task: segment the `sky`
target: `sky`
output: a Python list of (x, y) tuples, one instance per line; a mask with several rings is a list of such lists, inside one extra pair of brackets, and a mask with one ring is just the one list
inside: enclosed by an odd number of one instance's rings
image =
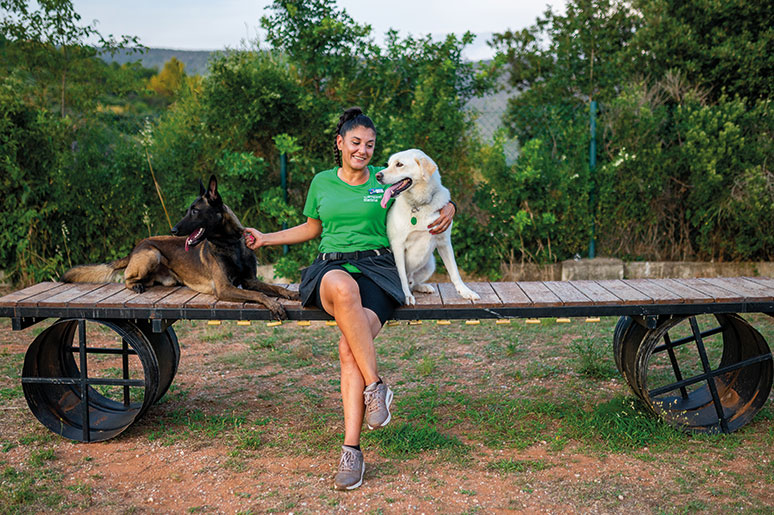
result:
[[(261, 16), (272, 13), (264, 8), (271, 4), (271, 0), (140, 0), (126, 1), (104, 0), (72, 0), (85, 25), (97, 19), (97, 29), (103, 36), (109, 34), (138, 36), (142, 44), (148, 47), (182, 50), (217, 50), (243, 47), (244, 42), (263, 38), (259, 22)], [(380, 42), (385, 32), (391, 28), (398, 30), (401, 36), (423, 36), (430, 33), (437, 37), (450, 33), (462, 34), (468, 30), (479, 35), (475, 42), (466, 49), (465, 57), (474, 60), (490, 58), (493, 54), (485, 42), (494, 33), (503, 32), (508, 29), (517, 30), (530, 26), (550, 5), (555, 12), (563, 10), (566, 0), (477, 0), (473, 1), (453, 0), (338, 0), (337, 5), (345, 10), (358, 23), (371, 24), (376, 41)]]

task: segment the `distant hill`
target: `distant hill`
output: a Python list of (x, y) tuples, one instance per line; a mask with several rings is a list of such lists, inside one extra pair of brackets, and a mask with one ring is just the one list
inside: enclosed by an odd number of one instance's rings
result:
[(184, 71), (189, 75), (203, 75), (207, 73), (207, 65), (210, 57), (215, 51), (205, 51), (179, 50), (155, 48), (149, 48), (145, 53), (132, 53), (128, 51), (121, 51), (112, 56), (106, 55), (102, 58), (109, 62), (113, 61), (123, 64), (129, 62), (133, 62), (140, 61), (143, 67), (154, 69), (160, 71), (165, 63), (173, 57), (175, 57), (185, 65)]
[[(216, 51), (199, 51), (150, 48), (142, 54), (125, 51), (117, 53), (114, 57), (104, 56), (105, 61), (115, 61), (121, 64), (139, 61), (144, 67), (160, 71), (168, 60), (175, 57), (185, 65), (184, 71), (189, 75), (205, 75), (208, 71), (208, 62), (210, 58)], [(471, 99), (466, 108), (478, 112), (476, 124), (484, 141), (490, 141), (496, 129), (502, 126), (500, 119), (507, 107), (507, 99), (515, 94), (508, 86), (504, 77), (500, 81), (501, 88), (498, 92), (479, 99)], [(518, 152), (514, 141), (506, 145), (506, 154), (510, 162), (514, 159)], [(484, 39), (480, 37), (480, 44)]]

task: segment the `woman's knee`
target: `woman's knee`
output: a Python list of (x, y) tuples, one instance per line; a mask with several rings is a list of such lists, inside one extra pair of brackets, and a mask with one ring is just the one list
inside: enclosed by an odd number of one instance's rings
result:
[(352, 277), (345, 273), (339, 274), (328, 273), (323, 279), (320, 286), (321, 300), (325, 303), (338, 304), (348, 306), (361, 303), (359, 287), (357, 283)]

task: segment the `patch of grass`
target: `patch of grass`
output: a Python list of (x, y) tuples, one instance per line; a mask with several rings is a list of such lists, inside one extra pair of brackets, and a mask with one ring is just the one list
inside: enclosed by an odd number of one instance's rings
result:
[(467, 454), (470, 450), (456, 437), (440, 433), (437, 429), (430, 425), (415, 425), (407, 423), (398, 423), (389, 425), (377, 431), (367, 433), (363, 435), (363, 440), (366, 445), (378, 445), (380, 454), (386, 457), (397, 458), (403, 458), (414, 457), (423, 452), (440, 450), (449, 451), (453, 454), (462, 455)]
[(341, 444), (341, 435), (337, 430), (337, 423), (340, 419), (339, 413), (321, 411), (313, 408), (307, 403), (300, 406), (304, 411), (294, 411), (292, 416), (296, 423), (281, 439), (274, 439), (267, 444), (280, 448), (284, 451), (315, 455), (329, 450)]
[(572, 417), (568, 421), (572, 436), (579, 439), (589, 441), (589, 438), (600, 438), (604, 443), (607, 449), (614, 452), (624, 452), (639, 449), (647, 445), (650, 449), (667, 448), (685, 441), (686, 436), (681, 432), (662, 422), (651, 414), (647, 412), (645, 407), (639, 399), (617, 396), (610, 400), (595, 406), (590, 413), (579, 411)]
[(597, 337), (583, 337), (573, 341), (570, 348), (574, 358), (575, 369), (580, 374), (595, 379), (608, 379), (617, 375), (617, 371), (611, 365), (611, 361), (608, 356), (609, 350)]
[(430, 376), (436, 370), (437, 366), (435, 359), (430, 356), (424, 356), (421, 361), (416, 364), (416, 370), (420, 377), (425, 377)]
[(527, 364), (526, 377), (532, 379), (541, 379), (551, 377), (559, 376), (565, 373), (565, 369), (557, 364), (537, 361), (533, 361)]
[(150, 441), (160, 440), (164, 444), (168, 445), (192, 435), (202, 436), (208, 439), (223, 438), (229, 433), (242, 427), (246, 419), (245, 415), (232, 413), (219, 415), (209, 415), (198, 409), (189, 411), (185, 409), (177, 409), (169, 412), (155, 421), (160, 428), (152, 431), (147, 435)]
[(47, 461), (51, 461), (56, 459), (56, 455), (53, 449), (44, 449), (42, 450), (35, 450), (30, 453), (29, 464), (33, 467), (40, 467)]
[(544, 470), (553, 466), (544, 460), (525, 460), (504, 459), (500, 460), (497, 460), (488, 464), (487, 469), (499, 473), (503, 475), (515, 473), (521, 473), (529, 471), (539, 471)]
[(20, 378), (22, 367), (24, 360), (24, 353), (12, 353), (4, 351), (0, 353), (0, 375), (8, 378), (16, 380)]
[[(42, 465), (46, 460), (40, 456), (34, 460), (30, 460), (31, 470), (6, 466), (0, 471), (0, 513), (33, 513), (58, 507), (62, 501), (63, 495), (59, 492), (61, 487), (58, 475)], [(37, 464), (37, 459), (42, 459), (41, 463)]]
[(549, 402), (537, 401), (529, 399), (511, 399), (493, 395), (470, 399), (466, 405), (464, 413), (475, 429), (470, 435), (471, 438), (482, 440), (489, 447), (496, 448), (504, 446), (524, 449), (542, 439), (543, 432), (549, 427), (549, 423), (558, 415), (558, 406)]
[(6, 401), (23, 397), (23, 390), (21, 385), (7, 388), (0, 388), (0, 401)]
[(225, 340), (233, 339), (233, 331), (229, 330), (217, 330), (213, 331), (207, 331), (199, 337), (201, 341), (208, 342), (221, 342)]
[[(463, 404), (465, 396), (457, 392), (441, 392), (436, 384), (432, 384), (406, 392), (396, 397), (396, 413), (400, 413), (402, 420), (422, 422), (434, 425), (440, 423), (442, 414), (450, 408)], [(447, 427), (458, 421), (453, 419), (446, 424)]]

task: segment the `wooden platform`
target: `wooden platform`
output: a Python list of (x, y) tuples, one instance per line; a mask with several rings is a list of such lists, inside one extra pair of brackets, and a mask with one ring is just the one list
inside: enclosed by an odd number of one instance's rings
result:
[[(417, 306), (398, 308), (395, 319), (450, 319), (579, 316), (602, 316), (757, 312), (774, 313), (774, 279), (754, 277), (729, 278), (605, 280), (601, 281), (491, 282), (467, 283), (482, 298), (475, 303), (461, 298), (450, 283), (435, 284), (437, 294), (416, 294)], [(139, 295), (118, 283), (100, 284), (43, 282), (0, 298), (0, 316), (14, 319), (14, 328), (22, 328), (44, 318), (62, 317), (170, 320), (187, 319), (266, 320), (271, 318), (269, 311), (256, 304), (218, 301), (212, 296), (197, 293), (185, 287), (154, 287)], [(320, 310), (301, 307), (299, 302), (283, 301), (290, 320), (323, 320), (331, 318)]]

